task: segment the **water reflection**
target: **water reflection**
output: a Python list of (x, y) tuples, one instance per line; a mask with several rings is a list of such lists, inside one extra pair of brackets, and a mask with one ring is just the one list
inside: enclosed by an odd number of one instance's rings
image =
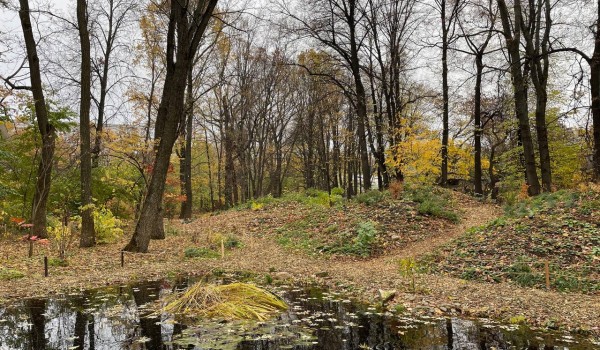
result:
[(398, 317), (353, 303), (334, 293), (330, 294), (317, 289), (299, 289), (283, 288), (277, 291), (290, 303), (290, 310), (268, 324), (236, 322), (207, 322), (200, 325), (185, 326), (173, 321), (172, 315), (152, 313), (151, 306), (176, 288), (182, 288), (186, 281), (177, 285), (167, 281), (139, 284), (133, 287), (115, 287), (49, 299), (35, 299), (25, 300), (0, 310), (0, 350), (88, 349), (92, 350), (133, 349), (162, 350), (195, 349), (273, 350), (284, 349), (348, 350), (353, 349), (533, 349), (600, 349), (587, 340), (563, 335), (530, 332), (525, 329), (500, 325), (488, 322), (459, 319), (416, 319)]

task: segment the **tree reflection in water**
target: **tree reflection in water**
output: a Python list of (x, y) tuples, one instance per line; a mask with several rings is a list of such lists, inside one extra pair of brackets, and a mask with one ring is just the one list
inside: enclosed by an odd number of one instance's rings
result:
[[(0, 350), (84, 349), (89, 350), (136, 349), (159, 350), (194, 349), (227, 349), (250, 350), (301, 349), (337, 350), (364, 349), (537, 349), (571, 350), (600, 348), (582, 339), (564, 337), (560, 335), (532, 332), (522, 328), (510, 327), (463, 319), (409, 319), (381, 313), (317, 289), (282, 289), (277, 291), (290, 304), (290, 310), (268, 324), (251, 325), (233, 322), (208, 322), (204, 324), (187, 326), (174, 322), (171, 315), (153, 315), (151, 306), (173, 290), (173, 283), (166, 281), (139, 284), (132, 287), (114, 287), (51, 299), (28, 299), (0, 309)], [(574, 339), (578, 343), (569, 343)]]

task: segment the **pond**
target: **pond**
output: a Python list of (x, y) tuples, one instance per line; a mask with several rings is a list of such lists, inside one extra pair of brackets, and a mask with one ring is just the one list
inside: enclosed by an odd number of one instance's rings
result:
[(0, 350), (42, 349), (146, 349), (150, 350), (203, 349), (273, 350), (280, 349), (479, 349), (600, 349), (600, 345), (584, 338), (562, 333), (548, 333), (510, 325), (503, 325), (487, 320), (472, 320), (456, 318), (411, 318), (378, 311), (374, 308), (347, 299), (336, 293), (329, 293), (319, 288), (290, 286), (267, 287), (287, 301), (291, 308), (276, 319), (267, 323), (207, 321), (194, 325), (185, 325), (175, 322), (172, 315), (153, 313), (155, 306), (175, 289), (185, 288), (189, 280), (177, 281), (164, 280), (128, 286), (110, 287), (46, 299), (25, 299), (0, 309)]

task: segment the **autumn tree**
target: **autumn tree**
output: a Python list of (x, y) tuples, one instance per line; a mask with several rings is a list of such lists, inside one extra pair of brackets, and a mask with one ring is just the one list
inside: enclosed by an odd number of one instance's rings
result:
[(141, 212), (132, 239), (123, 250), (135, 252), (147, 252), (150, 239), (158, 232), (165, 233), (158, 225), (162, 226), (162, 203), (167, 173), (173, 148), (184, 107), (184, 97), (188, 73), (192, 69), (193, 61), (202, 38), (205, 32), (218, 0), (205, 0), (194, 4), (190, 3), (181, 4), (178, 0), (171, 2), (169, 9), (169, 22), (166, 40), (166, 73), (161, 102), (158, 112), (155, 129), (158, 133), (154, 136), (159, 140), (151, 178)]

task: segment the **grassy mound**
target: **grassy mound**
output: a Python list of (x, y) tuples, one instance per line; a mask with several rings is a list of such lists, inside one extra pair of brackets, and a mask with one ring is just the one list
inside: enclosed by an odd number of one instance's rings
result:
[(263, 321), (287, 309), (285, 302), (275, 295), (252, 284), (236, 283), (225, 285), (211, 285), (200, 282), (193, 285), (186, 290), (173, 296), (163, 310), (174, 315), (192, 319), (209, 318), (221, 318), (229, 320), (254, 320)]
[[(331, 208), (326, 200), (322, 205), (297, 200), (300, 194), (293, 195), (293, 200), (285, 202), (287, 196), (274, 203), (265, 204), (260, 211), (270, 218), (264, 222), (273, 223), (271, 227), (260, 226), (266, 236), (274, 232), (274, 240), (284, 247), (299, 250), (309, 254), (345, 255), (365, 257), (380, 255), (387, 251), (401, 248), (412, 242), (420, 241), (445, 230), (458, 220), (458, 216), (454, 210), (450, 191), (433, 187), (407, 187), (395, 200), (388, 192), (371, 191), (361, 194), (350, 200), (338, 200)], [(311, 198), (320, 198), (319, 195), (310, 194)]]
[(503, 281), (511, 281), (522, 286), (543, 288), (546, 284), (545, 263), (549, 263), (550, 281), (551, 288), (563, 291), (578, 291), (590, 293), (600, 292), (600, 192), (591, 190), (584, 192), (562, 191), (543, 195), (516, 204), (506, 209), (506, 215), (485, 226), (474, 229), (433, 255), (427, 257), (420, 262), (435, 272), (443, 272), (461, 278), (496, 282)]

